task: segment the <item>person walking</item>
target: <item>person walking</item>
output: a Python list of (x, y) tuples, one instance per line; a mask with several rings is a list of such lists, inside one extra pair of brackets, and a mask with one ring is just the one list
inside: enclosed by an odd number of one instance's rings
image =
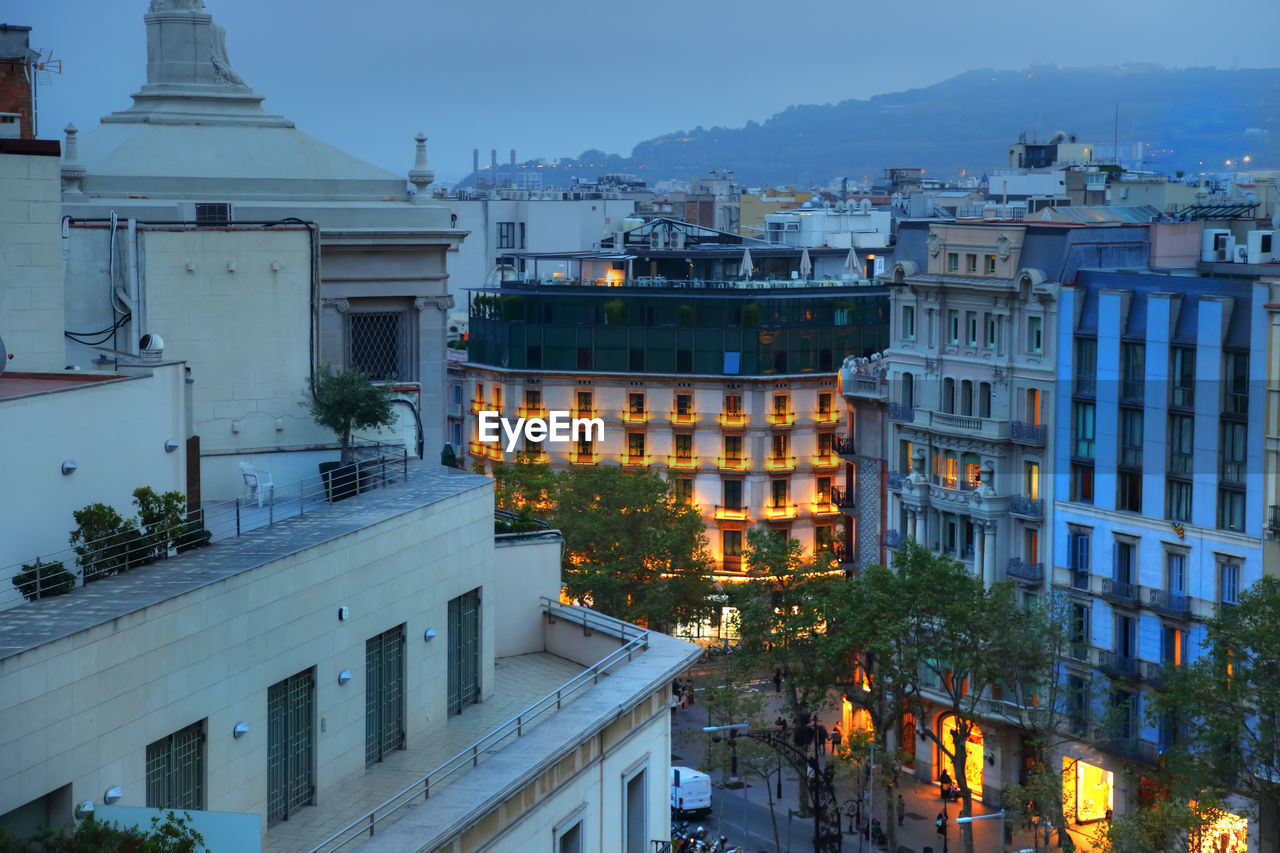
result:
[(837, 754), (841, 746), (842, 738), (842, 733), (838, 723), (833, 726), (830, 734), (831, 750), (833, 754)]
[(902, 794), (898, 794), (896, 807), (897, 809), (897, 822), (899, 827), (903, 826), (905, 815), (905, 801)]
[(816, 734), (818, 742), (818, 751), (819, 755), (825, 755), (828, 736), (828, 730), (819, 722), (816, 726)]
[(948, 801), (950, 796), (952, 781), (947, 769), (943, 768), (939, 776), (939, 781), (943, 802)]
[(773, 676), (773, 682), (775, 694), (780, 694), (781, 690), (782, 674), (780, 668), (775, 668), (775, 672)]

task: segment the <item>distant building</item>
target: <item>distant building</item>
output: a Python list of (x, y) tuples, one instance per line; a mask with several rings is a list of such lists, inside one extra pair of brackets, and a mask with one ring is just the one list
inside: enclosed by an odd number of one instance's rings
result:
[(770, 243), (805, 248), (826, 247), (865, 250), (876, 250), (888, 247), (891, 240), (891, 214), (887, 209), (873, 207), (869, 200), (858, 202), (837, 202), (831, 206), (818, 206), (808, 201), (798, 209), (765, 215), (765, 239)]
[(0, 24), (0, 139), (33, 139), (36, 135), (36, 117), (35, 102), (38, 73), (39, 53), (30, 47), (30, 27)]

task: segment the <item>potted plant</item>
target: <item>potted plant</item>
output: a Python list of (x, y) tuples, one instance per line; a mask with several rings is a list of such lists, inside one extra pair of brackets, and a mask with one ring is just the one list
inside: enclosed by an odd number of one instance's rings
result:
[(394, 423), (391, 398), (387, 389), (372, 384), (368, 375), (356, 369), (334, 373), (330, 365), (326, 364), (307, 380), (306, 403), (316, 423), (333, 431), (340, 440), (340, 461), (320, 463), (320, 472), (325, 482), (326, 493), (330, 501), (340, 500), (355, 494), (357, 490), (357, 467), (352, 456), (352, 431), (360, 429), (375, 429)]
[(24, 564), (21, 571), (13, 576), (12, 583), (24, 597), (31, 601), (41, 598), (66, 594), (75, 587), (76, 575), (65, 569), (63, 562), (42, 563), (38, 557), (34, 564)]

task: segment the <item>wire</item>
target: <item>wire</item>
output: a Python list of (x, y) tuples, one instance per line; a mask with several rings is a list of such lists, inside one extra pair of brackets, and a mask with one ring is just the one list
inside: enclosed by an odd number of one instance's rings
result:
[[(78, 332), (64, 331), (64, 337), (87, 346), (97, 346), (104, 343), (115, 334), (117, 330), (131, 319), (131, 314), (125, 314), (113, 326), (94, 332)], [(99, 339), (90, 341), (82, 338), (95, 338)]]

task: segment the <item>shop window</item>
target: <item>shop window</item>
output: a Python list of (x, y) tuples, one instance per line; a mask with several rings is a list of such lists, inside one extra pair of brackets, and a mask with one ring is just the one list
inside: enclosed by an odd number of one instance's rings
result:
[[(983, 789), (983, 772), (986, 764), (985, 759), (983, 732), (978, 726), (973, 725), (963, 746), (965, 753), (965, 779), (974, 798), (981, 798)], [(940, 725), (939, 738), (951, 753), (955, 751), (956, 721), (954, 715), (945, 716)], [(940, 767), (946, 770), (953, 780), (957, 778), (956, 768), (951, 756), (940, 749), (939, 762)]]
[(1114, 809), (1114, 776), (1113, 772), (1083, 761), (1068, 759), (1063, 759), (1069, 763), (1068, 771), (1064, 773), (1064, 803), (1074, 804), (1075, 820), (1079, 823), (1086, 823), (1106, 819)]

